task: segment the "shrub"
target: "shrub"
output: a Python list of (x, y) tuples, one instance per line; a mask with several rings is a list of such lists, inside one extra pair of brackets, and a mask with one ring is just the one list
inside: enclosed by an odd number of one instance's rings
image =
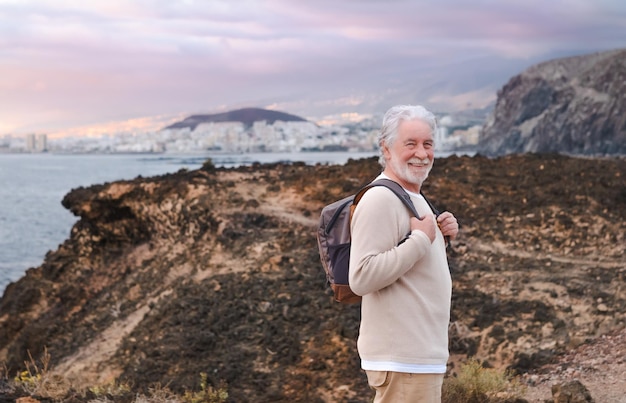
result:
[(225, 385), (220, 385), (220, 387), (216, 389), (208, 385), (207, 380), (207, 373), (200, 373), (201, 379), (200, 386), (201, 390), (197, 392), (186, 392), (183, 398), (185, 402), (190, 403), (222, 403), (226, 402), (228, 395)]
[(121, 397), (126, 396), (132, 394), (131, 385), (124, 383), (120, 383), (116, 381), (113, 381), (109, 383), (93, 386), (88, 388), (89, 392), (98, 399), (105, 399), (107, 400), (111, 397)]
[(45, 348), (40, 364), (33, 359), (29, 351), (29, 361), (25, 362), (26, 369), (17, 375), (14, 379), (15, 386), (21, 389), (30, 395), (54, 400), (58, 400), (68, 395), (71, 389), (71, 386), (68, 380), (59, 375), (51, 374), (48, 369), (50, 360), (50, 355)]
[(94, 403), (130, 402), (137, 403), (225, 403), (229, 397), (226, 386), (223, 382), (216, 389), (208, 384), (206, 373), (200, 373), (200, 390), (194, 392), (188, 391), (182, 396), (175, 394), (168, 388), (157, 384), (150, 388), (147, 394), (135, 394), (129, 384), (114, 381), (110, 383), (90, 387), (80, 393), (74, 390), (69, 381), (62, 376), (53, 374), (49, 370), (50, 356), (45, 348), (40, 364), (36, 362), (29, 353), (29, 361), (25, 363), (27, 369), (19, 373), (11, 381), (8, 376), (8, 370), (4, 368), (5, 376), (0, 378), (0, 401), (8, 400), (10, 396), (18, 397), (26, 395), (34, 398), (55, 401), (61, 401), (70, 400), (78, 402), (83, 401)]
[(443, 385), (442, 400), (445, 403), (501, 403), (515, 401), (523, 396), (523, 386), (508, 372), (502, 372), (494, 369), (484, 368), (479, 361), (475, 359), (471, 359), (461, 366), (458, 376), (446, 378)]
[(201, 169), (201, 170), (209, 172), (212, 172), (216, 170), (216, 168), (211, 158), (209, 158), (202, 164)]

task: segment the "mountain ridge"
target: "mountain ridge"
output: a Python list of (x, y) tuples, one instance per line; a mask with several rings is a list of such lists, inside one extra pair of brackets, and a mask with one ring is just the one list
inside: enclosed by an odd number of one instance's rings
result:
[(279, 111), (251, 107), (249, 108), (243, 108), (215, 114), (204, 114), (192, 115), (180, 121), (167, 126), (162, 130), (169, 129), (177, 129), (188, 128), (193, 131), (199, 124), (212, 122), (216, 123), (221, 122), (241, 122), (247, 127), (252, 126), (253, 123), (259, 121), (266, 121), (269, 125), (277, 121), (294, 122), (306, 122), (307, 120), (301, 117), (291, 114)]

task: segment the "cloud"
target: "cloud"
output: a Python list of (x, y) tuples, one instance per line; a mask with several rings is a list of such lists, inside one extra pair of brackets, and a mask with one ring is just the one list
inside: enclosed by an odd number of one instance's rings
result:
[(284, 105), (285, 111), (310, 116), (356, 110), (368, 112), (405, 98), (435, 100), (443, 106), (447, 96), (451, 101), (484, 94), (532, 63), (554, 57), (622, 47), (626, 44), (626, 5), (621, 1), (486, 1), (332, 0), (201, 1), (139, 0), (28, 0), (12, 1), (0, 0), (0, 131), (50, 130), (142, 116), (216, 111), (234, 106)]

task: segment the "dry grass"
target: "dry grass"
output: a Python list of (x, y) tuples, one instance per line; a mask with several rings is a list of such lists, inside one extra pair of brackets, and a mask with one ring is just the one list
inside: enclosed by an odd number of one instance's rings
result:
[(206, 373), (200, 374), (200, 391), (187, 391), (181, 396), (171, 391), (168, 387), (157, 384), (149, 388), (147, 393), (134, 393), (130, 385), (117, 382), (89, 387), (87, 390), (79, 391), (75, 390), (67, 379), (60, 375), (49, 372), (50, 356), (46, 348), (41, 359), (38, 363), (29, 353), (29, 361), (25, 362), (25, 369), (12, 379), (9, 377), (8, 370), (4, 367), (4, 374), (0, 378), (0, 397), (4, 394), (8, 393), (15, 396), (31, 397), (37, 400), (42, 399), (57, 401), (63, 401), (69, 398), (74, 401), (82, 401), (90, 403), (112, 403), (118, 401), (130, 401), (129, 396), (134, 396), (133, 403), (225, 403), (228, 397), (227, 386), (223, 384), (216, 388), (208, 384)]
[(45, 348), (44, 353), (39, 363), (35, 361), (29, 351), (29, 361), (25, 362), (26, 369), (17, 375), (14, 379), (15, 386), (21, 389), (30, 395), (54, 400), (60, 400), (68, 395), (72, 385), (64, 378), (58, 375), (52, 374), (49, 371), (50, 356)]
[(461, 366), (458, 376), (446, 378), (443, 387), (443, 394), (442, 401), (445, 403), (498, 403), (511, 402), (523, 396), (524, 392), (524, 388), (510, 373), (483, 367), (479, 361), (475, 359), (471, 359)]

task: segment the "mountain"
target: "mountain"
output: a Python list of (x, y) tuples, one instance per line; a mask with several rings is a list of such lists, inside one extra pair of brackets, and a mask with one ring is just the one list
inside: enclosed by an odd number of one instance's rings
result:
[(510, 153), (537, 152), (554, 152), (583, 155), (605, 154), (616, 155), (626, 154), (626, 60), (626, 49), (616, 50), (553, 60), (536, 65), (515, 76), (498, 92), (495, 109), (484, 125), (478, 148), (479, 152), (486, 155), (502, 155)]
[(193, 131), (200, 123), (219, 122), (240, 122), (247, 126), (251, 126), (254, 122), (261, 121), (266, 121), (269, 125), (277, 121), (282, 121), (289, 122), (293, 121), (298, 122), (306, 122), (307, 120), (298, 116), (278, 111), (270, 110), (259, 108), (243, 108), (223, 113), (195, 115), (190, 116), (181, 121), (174, 123), (164, 128), (167, 129), (172, 129), (189, 128)]
[[(76, 388), (99, 385), (133, 385), (133, 394), (161, 384), (178, 393), (197, 389), (202, 372), (213, 387), (225, 381), (232, 402), (371, 402), (371, 393), (359, 364), (355, 341), (358, 334), (360, 306), (334, 303), (318, 256), (315, 235), (322, 206), (353, 192), (381, 172), (376, 157), (350, 161), (346, 165), (264, 164), (230, 169), (214, 168), (208, 161), (201, 169), (73, 189), (61, 203), (78, 218), (66, 241), (17, 281), (8, 285), (0, 301), (0, 364), (5, 374), (19, 374), (27, 363), (49, 353), (48, 371), (57, 379), (57, 395), (63, 396), (60, 379), (69, 379)], [(458, 372), (459, 363), (471, 355), (490, 366), (527, 375), (558, 359), (561, 355), (623, 329), (626, 312), (625, 269), (626, 200), (623, 189), (626, 158), (578, 158), (556, 155), (523, 154), (497, 158), (458, 156), (438, 159), (423, 189), (437, 207), (454, 212), (463, 227), (448, 254), (454, 285), (450, 332), (450, 373)], [(590, 368), (603, 378), (588, 387), (598, 402), (619, 401), (601, 397), (611, 388), (623, 398), (622, 372), (626, 351), (612, 348), (609, 363), (589, 361)], [(581, 377), (563, 363), (560, 377)]]

